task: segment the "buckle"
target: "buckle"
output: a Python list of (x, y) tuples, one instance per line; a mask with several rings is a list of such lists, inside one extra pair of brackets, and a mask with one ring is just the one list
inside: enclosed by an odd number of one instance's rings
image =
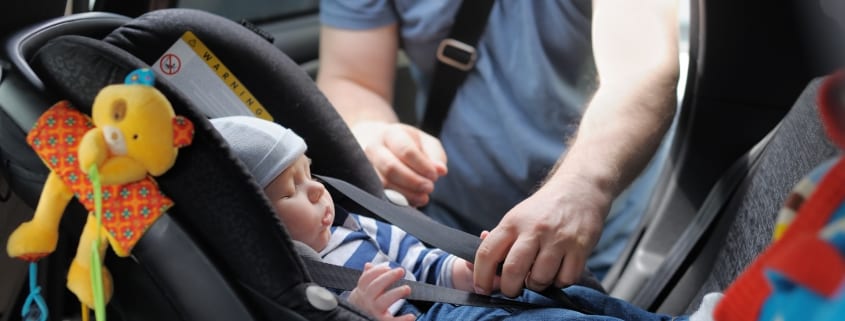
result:
[(477, 56), (475, 48), (467, 44), (451, 38), (448, 38), (441, 41), (438, 47), (436, 55), (437, 59), (441, 62), (460, 70), (465, 71), (472, 69), (477, 58)]

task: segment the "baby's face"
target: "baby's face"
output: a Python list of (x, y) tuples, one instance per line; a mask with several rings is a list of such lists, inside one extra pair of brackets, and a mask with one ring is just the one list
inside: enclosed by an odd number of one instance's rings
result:
[(334, 205), (330, 195), (323, 185), (312, 178), (310, 170), (310, 159), (303, 155), (265, 187), (264, 191), (293, 239), (303, 242), (319, 252), (327, 245), (330, 235), (330, 227), (334, 218)]

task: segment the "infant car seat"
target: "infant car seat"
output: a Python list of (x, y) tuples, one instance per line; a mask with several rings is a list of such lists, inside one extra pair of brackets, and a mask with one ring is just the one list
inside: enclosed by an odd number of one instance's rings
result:
[[(286, 232), (261, 191), (209, 123), (201, 105), (187, 97), (164, 77), (158, 77), (155, 86), (170, 100), (176, 113), (187, 117), (197, 127), (193, 143), (181, 151), (173, 169), (156, 179), (164, 193), (177, 203), (151, 227), (133, 250), (132, 260), (106, 258), (114, 279), (114, 296), (107, 310), (113, 320), (360, 320), (368, 318), (333, 296), (326, 297), (312, 282)], [(376, 195), (383, 195), (380, 182), (344, 123), (303, 70), (262, 37), (229, 20), (200, 11), (177, 9), (152, 12), (133, 20), (118, 15), (93, 13), (64, 17), (27, 29), (9, 38), (2, 57), (4, 61), (0, 89), (0, 160), (13, 191), (34, 208), (48, 171), (23, 139), (37, 117), (55, 102), (65, 98), (84, 113), (89, 113), (94, 96), (103, 86), (119, 82), (133, 69), (150, 66), (188, 30), (198, 37), (255, 96), (277, 122), (297, 132), (309, 143), (314, 173), (340, 178)], [(78, 231), (87, 212), (79, 205), (69, 207), (61, 228), (60, 246), (51, 257), (61, 262), (51, 265), (45, 291), (52, 319), (59, 320), (79, 305), (63, 306), (64, 276), (69, 251), (76, 248), (72, 231)]]

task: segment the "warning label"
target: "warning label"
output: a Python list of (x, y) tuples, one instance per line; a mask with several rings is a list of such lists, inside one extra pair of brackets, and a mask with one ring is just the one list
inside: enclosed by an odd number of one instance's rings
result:
[(166, 75), (173, 75), (179, 72), (181, 68), (181, 59), (177, 55), (170, 53), (166, 53), (168, 54), (163, 55), (159, 63), (159, 67), (162, 73)]
[(154, 68), (159, 76), (169, 80), (184, 93), (197, 103), (198, 107), (210, 118), (238, 115), (250, 115), (273, 121), (272, 117), (261, 104), (237, 78), (192, 32), (188, 31), (161, 56), (155, 64)]

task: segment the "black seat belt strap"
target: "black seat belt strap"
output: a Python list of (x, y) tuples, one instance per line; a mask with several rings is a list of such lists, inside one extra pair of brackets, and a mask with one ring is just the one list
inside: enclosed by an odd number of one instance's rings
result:
[(420, 124), (421, 129), (434, 136), (438, 136), (458, 89), (466, 78), (469, 72), (474, 66), (478, 56), (477, 44), (485, 28), (494, 0), (464, 0), (461, 4), (448, 37), (440, 42), (436, 54), (437, 63), (431, 82), (424, 116)]
[(646, 308), (650, 311), (655, 311), (668, 295), (671, 289), (668, 285), (675, 283), (698, 256), (692, 253), (701, 248), (706, 240), (705, 236), (713, 227), (740, 184), (757, 165), (761, 156), (779, 127), (780, 123), (775, 128), (730, 167), (720, 179), (714, 185), (695, 217), (666, 255), (666, 259), (656, 271), (653, 276), (631, 301), (635, 305)]
[[(405, 280), (399, 280), (393, 287), (404, 285), (411, 287), (411, 293), (406, 299), (415, 301), (430, 302), (439, 302), (460, 305), (466, 305), (483, 307), (506, 308), (524, 309), (548, 307), (553, 307), (482, 295), (456, 289), (438, 286), (420, 282)], [(303, 261), (314, 281), (324, 287), (341, 290), (351, 290), (355, 288), (362, 272), (357, 270), (310, 259), (306, 257)]]
[[(331, 195), (342, 195), (362, 207), (362, 209), (381, 219), (399, 227), (424, 242), (470, 262), (474, 261), (476, 249), (480, 246), (481, 241), (479, 236), (475, 236), (454, 228), (440, 224), (412, 207), (400, 206), (379, 198), (347, 182), (334, 178), (315, 175), (330, 188), (338, 192)], [(335, 202), (341, 203), (343, 202), (335, 197)], [(359, 213), (368, 217), (367, 213)]]
[[(480, 238), (459, 230), (447, 226), (433, 220), (412, 207), (399, 206), (374, 196), (344, 181), (334, 178), (315, 175), (329, 188), (337, 192), (331, 195), (345, 197), (361, 207), (361, 209), (402, 229), (426, 243), (443, 250), (467, 261), (474, 262), (475, 254), (481, 242)], [(557, 302), (558, 306), (588, 314), (591, 313), (587, 310), (580, 307), (574, 303), (559, 289), (551, 287), (539, 293)], [(581, 285), (587, 286), (599, 291), (603, 291), (599, 284), (591, 282), (582, 282)], [(335, 203), (344, 201), (335, 197)], [(363, 211), (359, 214), (367, 215)]]
[[(543, 305), (487, 296), (451, 288), (442, 287), (420, 282), (405, 280), (401, 280), (392, 287), (403, 285), (411, 286), (411, 293), (406, 299), (415, 301), (430, 302), (440, 302), (461, 305), (502, 308), (515, 308), (520, 309), (546, 307), (553, 307), (548, 305)], [(302, 258), (312, 280), (321, 286), (344, 291), (350, 291), (356, 287), (362, 271), (323, 262), (317, 252), (307, 245), (298, 241), (294, 241), (294, 248)]]

